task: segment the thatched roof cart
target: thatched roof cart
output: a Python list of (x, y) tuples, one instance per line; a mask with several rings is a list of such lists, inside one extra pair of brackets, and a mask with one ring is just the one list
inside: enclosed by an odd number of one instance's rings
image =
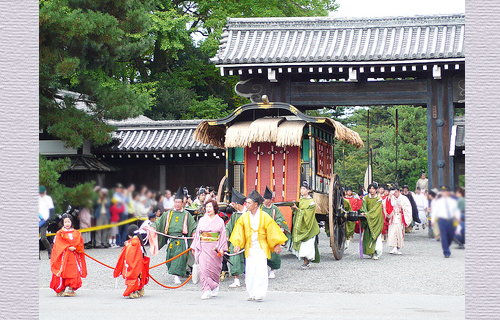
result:
[(344, 249), (346, 216), (343, 207), (343, 195), (339, 177), (334, 174), (334, 149), (335, 140), (343, 141), (359, 148), (363, 147), (363, 142), (357, 133), (331, 118), (308, 116), (290, 104), (277, 102), (269, 103), (264, 98), (264, 103), (252, 103), (241, 106), (227, 117), (215, 120), (201, 121), (194, 134), (195, 139), (201, 142), (226, 149), (226, 174), (221, 183), (222, 192), (219, 201), (228, 200), (232, 186), (246, 195), (254, 189), (263, 194), (267, 185), (273, 192), (274, 202), (280, 205), (288, 224), (292, 226), (292, 212), (288, 204), (298, 201), (301, 181), (308, 180), (317, 206), (316, 211), (317, 221), (329, 221), (331, 248), (336, 259), (341, 259)]

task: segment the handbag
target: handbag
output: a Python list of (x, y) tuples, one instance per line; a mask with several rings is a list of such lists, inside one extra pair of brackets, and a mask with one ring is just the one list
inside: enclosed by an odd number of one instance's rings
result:
[(195, 285), (196, 284), (199, 282), (199, 266), (198, 262), (196, 262), (193, 264), (192, 271), (192, 281)]

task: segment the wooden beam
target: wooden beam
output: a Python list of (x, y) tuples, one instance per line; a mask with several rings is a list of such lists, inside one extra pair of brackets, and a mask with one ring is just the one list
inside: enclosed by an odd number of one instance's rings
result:
[(363, 81), (355, 83), (351, 82), (292, 82), (290, 88), (290, 103), (297, 107), (307, 109), (313, 109), (324, 105), (339, 106), (352, 106), (363, 105), (367, 106), (376, 105), (404, 104), (427, 105), (427, 81), (422, 79), (420, 80), (371, 81)]

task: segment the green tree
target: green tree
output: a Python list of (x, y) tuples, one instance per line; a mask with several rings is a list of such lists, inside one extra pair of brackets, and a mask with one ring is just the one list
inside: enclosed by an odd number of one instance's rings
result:
[[(39, 79), (40, 105), (40, 127), (63, 141), (69, 146), (76, 148), (82, 146), (84, 140), (92, 141), (94, 145), (101, 145), (110, 141), (110, 133), (114, 129), (105, 122), (110, 119), (119, 120), (140, 115), (149, 105), (149, 97), (126, 81), (130, 76), (130, 66), (135, 56), (143, 54), (150, 46), (152, 40), (147, 33), (151, 25), (152, 0), (91, 1), (73, 0), (39, 0), (40, 75)], [(83, 94), (79, 97), (61, 95), (61, 90), (70, 90)], [(77, 102), (86, 104), (85, 110), (76, 107)]]
[(358, 183), (363, 184), (364, 176), (368, 162), (368, 146), (372, 148), (372, 162), (373, 180), (382, 183), (394, 183), (396, 179), (396, 136), (395, 119), (396, 109), (398, 109), (398, 182), (400, 186), (407, 183), (412, 189), (420, 176), (420, 172), (427, 169), (427, 141), (426, 110), (420, 107), (408, 106), (397, 106), (387, 107), (370, 107), (370, 141), (368, 145), (367, 122), (367, 109), (361, 108), (354, 111), (346, 120), (350, 128), (358, 132), (365, 143), (365, 148), (356, 149), (351, 146), (346, 146), (342, 143), (337, 143), (335, 150), (335, 172), (342, 177), (343, 173), (342, 166), (342, 147), (345, 151), (346, 184), (355, 187)]

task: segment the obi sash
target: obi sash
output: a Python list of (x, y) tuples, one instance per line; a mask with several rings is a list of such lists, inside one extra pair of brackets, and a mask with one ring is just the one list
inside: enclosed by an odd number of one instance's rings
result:
[(200, 240), (204, 242), (214, 242), (219, 240), (219, 232), (201, 232), (200, 236)]

